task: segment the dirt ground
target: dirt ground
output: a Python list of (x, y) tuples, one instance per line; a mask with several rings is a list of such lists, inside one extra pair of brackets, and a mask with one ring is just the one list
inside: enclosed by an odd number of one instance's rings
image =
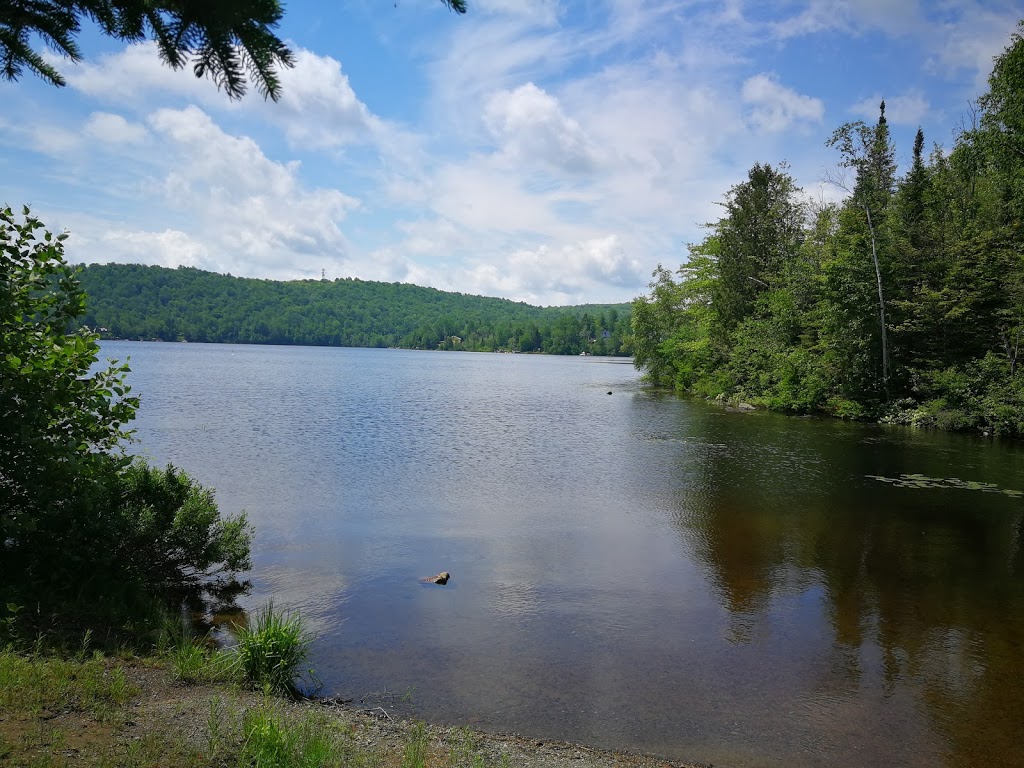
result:
[[(246, 712), (267, 704), (260, 695), (225, 685), (181, 684), (172, 680), (169, 670), (142, 662), (121, 664), (128, 680), (137, 691), (125, 708), (105, 716), (73, 711), (30, 714), (0, 711), (0, 764), (33, 766), (140, 765), (204, 765), (203, 751), (211, 744), (211, 728), (218, 728), (217, 723), (239, 723)], [(275, 701), (274, 706), (297, 718), (314, 711), (332, 726), (349, 735), (358, 749), (376, 755), (381, 766), (401, 766), (403, 751), (417, 728), (424, 728), (429, 745), (427, 766), (451, 766), (451, 755), (470, 740), (474, 754), (484, 757), (487, 765), (530, 766), (546, 768), (710, 768), (702, 764), (679, 763), (645, 755), (597, 750), (575, 744), (536, 740), (513, 734), (494, 734), (459, 728), (425, 725), (403, 718), (383, 707), (372, 708), (326, 699), (295, 703)], [(222, 764), (219, 759), (206, 764)]]

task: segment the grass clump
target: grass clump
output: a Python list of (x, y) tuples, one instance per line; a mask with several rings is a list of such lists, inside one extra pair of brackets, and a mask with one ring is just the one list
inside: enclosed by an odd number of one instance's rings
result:
[(9, 650), (0, 652), (0, 710), (36, 715), (46, 712), (69, 711), (84, 712), (103, 717), (113, 710), (124, 706), (136, 692), (119, 666), (109, 664), (102, 654), (96, 653), (90, 658), (76, 661), (56, 658), (22, 656)]
[(321, 713), (307, 712), (300, 717), (290, 716), (268, 699), (260, 706), (246, 712), (242, 719), (243, 742), (238, 755), (238, 764), (242, 766), (258, 766), (262, 768), (321, 768), (325, 766), (345, 766), (349, 768), (359, 768), (380, 765), (376, 756), (357, 750), (349, 730), (340, 729)]
[(304, 667), (308, 660), (311, 640), (298, 613), (276, 609), (272, 601), (262, 610), (257, 612), (251, 625), (237, 629), (238, 646), (233, 651), (238, 668), (244, 680), (256, 688), (297, 698), (302, 695), (302, 683), (316, 681), (312, 670)]
[(402, 759), (401, 768), (425, 768), (428, 755), (429, 741), (424, 724), (421, 722), (416, 724), (406, 744)]

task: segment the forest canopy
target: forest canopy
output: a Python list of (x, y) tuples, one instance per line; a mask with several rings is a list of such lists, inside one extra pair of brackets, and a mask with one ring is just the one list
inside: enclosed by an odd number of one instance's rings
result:
[(112, 264), (85, 266), (79, 276), (90, 301), (82, 322), (108, 338), (202, 342), (447, 349), (565, 354), (630, 355), (630, 305), (588, 305), (560, 308), (543, 308), (506, 300), (447, 292), (405, 284), (372, 282), (355, 279), (280, 281), (233, 277), (191, 268)]
[(1024, 40), (1016, 33), (1006, 51), (996, 59), (987, 93), (980, 98), (969, 124), (959, 131), (951, 152), (937, 145), (927, 152), (924, 134), (918, 129), (908, 170), (899, 177), (883, 101), (875, 124), (849, 123), (839, 127), (825, 143), (838, 151), (836, 181), (848, 193), (841, 204), (812, 204), (797, 187), (785, 164), (756, 164), (744, 179), (725, 194), (723, 218), (708, 225), (705, 240), (690, 246), (688, 261), (673, 272), (658, 265), (649, 294), (633, 302), (635, 364), (656, 384), (716, 399), (748, 402), (783, 411), (875, 419), (949, 429), (976, 429), (995, 434), (1024, 436), (1024, 386), (1020, 357), (1024, 318)]

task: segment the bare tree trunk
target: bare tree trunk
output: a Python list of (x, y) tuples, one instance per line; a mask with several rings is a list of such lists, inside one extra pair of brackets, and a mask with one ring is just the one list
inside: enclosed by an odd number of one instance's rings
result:
[(1004, 347), (1010, 366), (1010, 376), (1012, 379), (1015, 375), (1022, 332), (1022, 324), (1019, 317), (1016, 329), (1012, 332), (1012, 343), (1011, 340), (1011, 332), (1008, 327), (1003, 333), (1003, 341)]
[(890, 399), (889, 387), (890, 369), (889, 353), (887, 339), (887, 326), (881, 273), (877, 253), (875, 233), (871, 219), (869, 206), (864, 206), (867, 217), (871, 242), (873, 263), (875, 267), (879, 304), (881, 331), (883, 387), (885, 392), (886, 400)]

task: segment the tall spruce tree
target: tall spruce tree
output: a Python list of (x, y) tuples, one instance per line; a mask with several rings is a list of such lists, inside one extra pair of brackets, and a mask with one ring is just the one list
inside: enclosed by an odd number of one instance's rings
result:
[(718, 279), (715, 294), (715, 307), (721, 322), (726, 329), (731, 329), (752, 313), (757, 296), (770, 288), (786, 262), (799, 248), (803, 232), (803, 209), (797, 197), (799, 190), (783, 165), (777, 168), (770, 165), (757, 163), (748, 172), (747, 180), (730, 189), (723, 204), (727, 214), (713, 226), (719, 240)]
[[(845, 124), (834, 132), (827, 145), (838, 149), (842, 157), (840, 166), (855, 172), (855, 180), (845, 209), (840, 235), (845, 239), (846, 255), (853, 272), (849, 277), (860, 286), (835, 286), (841, 291), (863, 286), (863, 271), (857, 267), (860, 259), (869, 259), (874, 269), (877, 314), (878, 344), (881, 361), (881, 390), (887, 400), (890, 396), (891, 367), (884, 281), (880, 251), (884, 250), (884, 233), (880, 227), (894, 189), (896, 164), (885, 112), (885, 102), (881, 101), (878, 121), (875, 126), (868, 126), (860, 121)], [(856, 385), (870, 391), (870, 375), (860, 369)], [(863, 360), (850, 360), (855, 369), (863, 366)], [(847, 314), (859, 314), (859, 307), (849, 307)], [(863, 338), (857, 357), (864, 357)], [(858, 291), (852, 298), (864, 299), (863, 293)], [(841, 304), (849, 299), (836, 295)]]

